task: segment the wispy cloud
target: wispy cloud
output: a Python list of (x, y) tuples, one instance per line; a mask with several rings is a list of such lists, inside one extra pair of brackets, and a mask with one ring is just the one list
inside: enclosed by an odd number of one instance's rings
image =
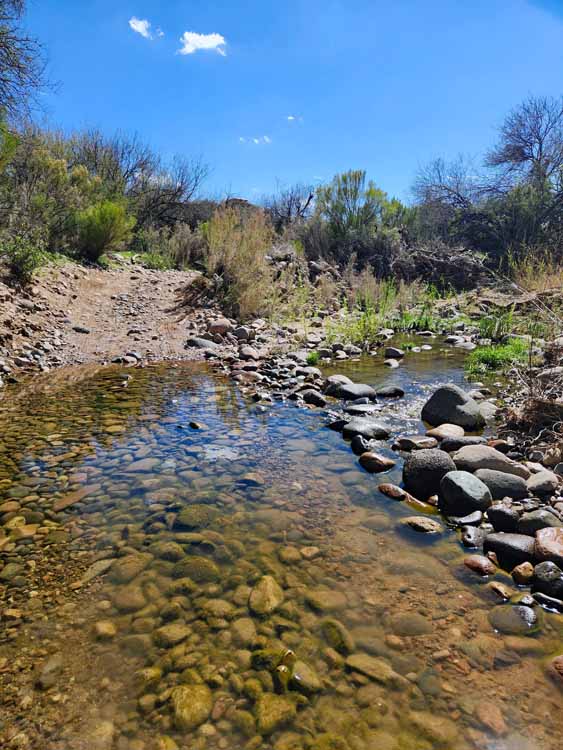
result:
[(129, 20), (129, 25), (132, 30), (147, 39), (152, 39), (152, 34), (150, 30), (151, 24), (148, 20), (144, 19), (139, 19), (134, 16)]
[(291, 114), (286, 117), (287, 121), (291, 123), (296, 122), (302, 123), (303, 121), (303, 117)]
[(226, 40), (222, 35), (217, 33), (205, 34), (201, 34), (194, 32), (185, 31), (180, 39), (182, 46), (178, 52), (183, 55), (193, 54), (199, 50), (212, 50), (223, 56), (226, 56)]
[(259, 136), (248, 137), (240, 136), (239, 141), (242, 145), (247, 143), (257, 145), (268, 145), (272, 143), (271, 137), (267, 135)]

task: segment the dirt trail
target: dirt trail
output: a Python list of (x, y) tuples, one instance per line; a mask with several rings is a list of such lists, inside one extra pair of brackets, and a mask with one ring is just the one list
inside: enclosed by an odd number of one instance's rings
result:
[(194, 349), (185, 350), (186, 339), (212, 311), (182, 306), (183, 293), (194, 276), (193, 272), (155, 271), (132, 265), (114, 270), (88, 269), (72, 264), (45, 271), (25, 294), (15, 292), (0, 282), (0, 379), (3, 363), (14, 373), (20, 370), (40, 370), (68, 364), (101, 363), (135, 352), (142, 360), (184, 359), (198, 356)]

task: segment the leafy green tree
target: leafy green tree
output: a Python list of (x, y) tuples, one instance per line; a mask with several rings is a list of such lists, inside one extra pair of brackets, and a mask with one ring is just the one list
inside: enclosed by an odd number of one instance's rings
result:
[(77, 214), (76, 219), (78, 249), (81, 255), (91, 261), (96, 262), (106, 252), (118, 250), (132, 240), (132, 231), (135, 224), (135, 218), (127, 215), (126, 207), (121, 203), (110, 201), (104, 201), (87, 208)]

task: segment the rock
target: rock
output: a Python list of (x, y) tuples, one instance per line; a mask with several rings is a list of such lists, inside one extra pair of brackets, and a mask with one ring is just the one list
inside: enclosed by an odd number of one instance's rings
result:
[(492, 447), (485, 445), (470, 445), (462, 448), (453, 454), (452, 457), (458, 469), (468, 471), (473, 473), (480, 469), (490, 469), (516, 475), (526, 479), (530, 476), (529, 470), (525, 467), (512, 460)]
[(194, 503), (182, 509), (178, 514), (174, 523), (175, 528), (192, 530), (209, 526), (216, 518), (218, 514), (217, 510), (211, 506), (206, 504)]
[(428, 713), (420, 711), (411, 711), (408, 715), (408, 722), (411, 726), (413, 730), (416, 730), (416, 735), (425, 738), (430, 741), (432, 748), (454, 748), (458, 746), (458, 732), (456, 724), (448, 718), (440, 716), (434, 713)]
[(351, 383), (347, 384), (341, 384), (338, 389), (335, 395), (340, 399), (352, 401), (358, 398), (366, 397), (373, 401), (376, 397), (376, 393), (372, 386), (365, 384), (360, 384)]
[(531, 607), (520, 605), (504, 604), (495, 606), (489, 613), (488, 618), (493, 628), (504, 634), (511, 635), (530, 635), (536, 632), (540, 626), (540, 621), (537, 611)]
[(478, 511), (485, 511), (490, 506), (492, 501), (491, 494), (488, 488), (480, 479), (465, 471), (450, 471), (440, 481), (440, 507), (446, 515), (461, 516)]
[(402, 522), (417, 532), (427, 534), (439, 534), (443, 532), (443, 527), (440, 522), (432, 518), (425, 516), (414, 516), (403, 519)]
[(547, 670), (548, 674), (551, 678), (558, 686), (563, 691), (563, 655), (559, 655), (551, 660), (548, 666)]
[(293, 721), (296, 716), (296, 706), (294, 701), (290, 697), (283, 695), (276, 695), (272, 693), (262, 693), (258, 699), (256, 706), (256, 711), (257, 731), (262, 735), (269, 735)]
[(190, 685), (180, 685), (173, 688), (170, 695), (174, 724), (177, 730), (185, 732), (192, 731), (202, 724), (209, 718), (212, 708), (212, 693), (208, 686), (204, 684), (194, 684)]
[(426, 435), (430, 437), (433, 437), (440, 441), (449, 438), (462, 438), (465, 432), (464, 428), (458, 425), (445, 423), (427, 430)]
[(511, 573), (513, 579), (516, 584), (520, 586), (525, 586), (529, 585), (532, 580), (534, 576), (534, 569), (533, 565), (529, 562), (524, 562), (514, 568)]
[(173, 578), (187, 578), (191, 579), (197, 583), (209, 583), (218, 581), (221, 576), (221, 571), (215, 562), (205, 557), (188, 555), (174, 565), (172, 572)]
[(324, 387), (324, 393), (329, 396), (338, 396), (341, 386), (346, 385), (353, 385), (353, 381), (345, 375), (336, 374), (328, 377), (325, 382)]
[(405, 462), (403, 470), (403, 480), (406, 490), (418, 498), (425, 499), (439, 492), (441, 479), (449, 472), (455, 470), (456, 466), (448, 454), (438, 449), (425, 449), (412, 453)]
[(518, 529), (518, 533), (534, 536), (538, 530), (545, 528), (563, 528), (563, 524), (549, 509), (542, 508), (524, 514), (519, 518)]
[(483, 555), (471, 555), (463, 559), (466, 567), (482, 576), (494, 575), (496, 572), (496, 568), (491, 560)]
[(192, 337), (187, 340), (186, 344), (186, 348), (190, 347), (205, 350), (217, 350), (219, 347), (219, 345), (213, 341), (199, 337)]
[(399, 677), (387, 661), (381, 658), (372, 657), (367, 654), (352, 654), (346, 660), (346, 667), (351, 670), (367, 676), (374, 681), (385, 685), (399, 682)]
[(395, 359), (385, 359), (383, 364), (388, 367), (394, 369), (398, 368), (400, 365), (399, 361)]
[(503, 736), (508, 733), (508, 729), (502, 713), (499, 707), (487, 700), (483, 700), (478, 703), (475, 709), (475, 716), (481, 725), (498, 737)]
[(53, 512), (59, 512), (78, 503), (90, 495), (98, 492), (101, 488), (101, 484), (91, 484), (83, 487), (56, 500), (53, 504)]
[(307, 389), (299, 393), (306, 404), (313, 405), (319, 407), (325, 407), (327, 402), (326, 399), (320, 392), (313, 389)]
[(320, 612), (325, 612), (341, 610), (345, 609), (348, 605), (347, 599), (344, 593), (336, 590), (326, 589), (317, 589), (315, 590), (307, 590), (305, 593), (305, 598), (308, 604), (314, 609)]
[(103, 560), (98, 560), (91, 564), (85, 572), (81, 579), (82, 586), (83, 585), (100, 576), (107, 572), (111, 568), (114, 563), (114, 559), (101, 559)]
[(171, 648), (185, 640), (191, 633), (191, 629), (185, 624), (178, 622), (174, 622), (157, 629), (153, 634), (153, 639), (156, 645), (162, 648)]
[(414, 450), (429, 449), (437, 447), (438, 443), (437, 438), (426, 436), (417, 435), (413, 436), (401, 436), (396, 439), (394, 447), (401, 451), (409, 452)]
[(553, 562), (548, 561), (537, 564), (532, 571), (532, 591), (543, 593), (553, 598), (563, 600), (563, 570)]
[(173, 562), (177, 562), (185, 556), (185, 552), (182, 546), (175, 542), (160, 541), (153, 544), (149, 548), (152, 555), (153, 555), (157, 558)]
[(146, 600), (141, 587), (133, 584), (130, 584), (125, 586), (121, 586), (115, 589), (112, 593), (112, 600), (115, 606), (120, 612), (131, 613), (139, 610), (146, 606)]
[(225, 318), (220, 318), (214, 321), (213, 321), (208, 324), (208, 329), (209, 333), (213, 335), (217, 334), (222, 336), (229, 332), (232, 332), (233, 326), (229, 320)]
[(462, 437), (448, 437), (443, 439), (440, 445), (441, 449), (449, 453), (455, 452), (468, 445), (477, 445), (486, 444), (487, 440), (483, 437), (475, 436), (464, 436)]
[(106, 720), (96, 720), (87, 727), (86, 734), (88, 738), (88, 750), (112, 750), (115, 733), (115, 728), (113, 722)]
[(359, 459), (359, 463), (364, 469), (370, 473), (379, 473), (388, 471), (396, 465), (396, 462), (385, 456), (370, 451), (362, 454)]
[(379, 404), (373, 403), (366, 404), (362, 404), (350, 403), (344, 410), (345, 414), (348, 414), (352, 416), (367, 416), (372, 415), (380, 411), (381, 408)]
[(535, 543), (535, 555), (538, 561), (551, 561), (563, 569), (563, 528), (544, 528), (536, 532)]
[(504, 472), (491, 469), (479, 469), (475, 472), (475, 476), (489, 488), (493, 500), (501, 500), (507, 497), (515, 500), (519, 500), (528, 497), (529, 493), (526, 481), (521, 477), (514, 474)]
[(146, 458), (131, 463), (124, 469), (128, 473), (149, 473), (154, 471), (158, 467), (160, 463), (157, 459)]
[(250, 328), (246, 326), (237, 326), (232, 332), (237, 339), (242, 341), (246, 341), (250, 339), (252, 335), (252, 332)]
[(245, 617), (234, 621), (231, 626), (231, 630), (235, 646), (242, 648), (251, 647), (256, 643), (257, 633), (253, 619)]
[(422, 615), (417, 612), (411, 611), (392, 616), (390, 620), (390, 628), (395, 635), (404, 636), (404, 637), (411, 636), (429, 635), (432, 631), (432, 627), (429, 621)]
[(62, 654), (58, 653), (51, 656), (42, 664), (38, 673), (35, 679), (35, 686), (40, 689), (46, 690), (56, 685), (63, 669), (63, 659)]
[(355, 643), (353, 638), (349, 631), (342, 623), (335, 619), (327, 618), (321, 623), (321, 629), (324, 637), (327, 643), (340, 654), (347, 655), (351, 654), (355, 649)]
[(80, 325), (76, 325), (71, 329), (75, 332), (82, 334), (86, 334), (86, 335), (91, 333), (91, 330), (88, 328)]
[(510, 570), (524, 562), (534, 562), (535, 558), (535, 540), (529, 536), (510, 533), (494, 533), (488, 535), (484, 542), (484, 549), (485, 553), (493, 552), (496, 556), (499, 563), (505, 569)]
[(478, 430), (486, 424), (481, 412), (478, 403), (469, 397), (462, 389), (450, 383), (439, 388), (424, 405), (421, 416), (422, 420), (435, 427), (447, 423), (457, 425), (467, 430)]
[(405, 356), (405, 352), (403, 350), (393, 347), (386, 347), (384, 351), (384, 357), (387, 359), (401, 359)]
[(370, 448), (370, 442), (365, 438), (361, 435), (355, 435), (352, 439), (350, 445), (351, 448), (354, 453), (355, 454), (360, 456), (364, 453), (369, 452)]
[(322, 691), (322, 683), (319, 677), (313, 668), (301, 660), (297, 660), (293, 667), (293, 673), (291, 679), (291, 687), (308, 696)]
[(109, 578), (113, 583), (121, 584), (130, 582), (145, 569), (152, 560), (152, 555), (148, 554), (135, 554), (119, 558), (114, 561), (110, 569)]
[(249, 598), (249, 608), (258, 615), (268, 615), (273, 613), (282, 603), (284, 599), (284, 595), (280, 586), (272, 576), (263, 576), (260, 580), (254, 587), (251, 592)]
[(345, 424), (342, 431), (344, 438), (352, 438), (358, 434), (369, 440), (376, 439), (385, 439), (390, 435), (388, 428), (368, 417), (355, 417)]
[(541, 471), (532, 475), (527, 481), (527, 486), (528, 492), (532, 495), (539, 496), (550, 495), (554, 493), (559, 486), (559, 478), (555, 473), (547, 471)]
[(376, 390), (376, 398), (401, 398), (405, 396), (405, 391), (401, 387), (397, 386), (388, 386)]
[(478, 549), (482, 547), (487, 534), (483, 529), (470, 526), (465, 526), (461, 528), (461, 541), (463, 546), (468, 549)]
[(487, 513), (489, 520), (497, 532), (517, 533), (520, 515), (517, 510), (504, 502), (495, 503), (488, 509)]
[(103, 641), (110, 641), (114, 639), (117, 634), (117, 629), (115, 625), (112, 621), (105, 620), (96, 622), (93, 627), (93, 633), (96, 640)]

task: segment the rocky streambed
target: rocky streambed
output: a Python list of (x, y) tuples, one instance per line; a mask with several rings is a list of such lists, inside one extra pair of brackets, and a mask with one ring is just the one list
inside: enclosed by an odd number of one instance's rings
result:
[[(563, 651), (563, 618), (557, 611), (558, 560), (551, 556), (560, 526), (559, 473), (530, 461), (485, 425), (493, 410), (486, 387), (469, 397), (452, 387), (432, 398), (443, 382), (464, 386), (460, 353), (433, 341), (434, 349), (407, 354), (396, 368), (366, 358), (323, 371), (306, 364), (304, 353), (231, 362), (240, 384), (204, 366), (188, 365), (131, 369), (109, 368), (28, 393), (3, 400), (0, 416), (1, 698), (0, 738), (6, 747), (147, 750), (235, 748), (390, 750), (443, 748), (552, 749), (560, 746), (563, 727), (561, 678), (557, 658)], [(432, 424), (420, 423), (422, 408)]]

